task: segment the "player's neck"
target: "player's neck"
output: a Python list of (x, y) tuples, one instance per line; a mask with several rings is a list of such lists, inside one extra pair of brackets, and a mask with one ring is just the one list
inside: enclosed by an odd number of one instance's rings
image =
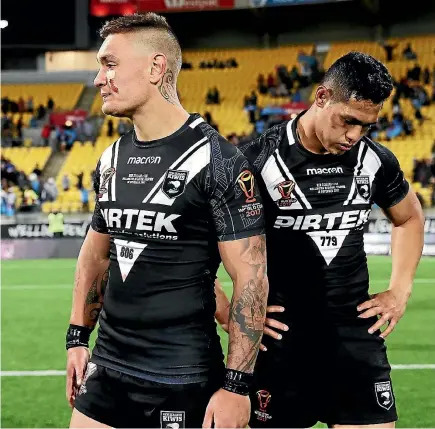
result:
[(309, 109), (306, 113), (299, 118), (297, 125), (297, 130), (300, 142), (308, 151), (317, 154), (325, 154), (326, 152), (322, 144), (318, 138), (315, 131), (315, 126), (314, 113), (312, 109)]
[(132, 118), (137, 138), (141, 141), (149, 141), (161, 139), (170, 136), (183, 126), (189, 117), (189, 113), (179, 104), (178, 105), (172, 104), (160, 97), (149, 102), (135, 113)]

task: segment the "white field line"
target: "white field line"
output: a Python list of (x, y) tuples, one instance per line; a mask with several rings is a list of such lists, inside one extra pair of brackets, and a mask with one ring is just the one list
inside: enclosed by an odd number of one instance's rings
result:
[[(14, 285), (8, 285), (0, 287), (0, 290), (34, 290), (32, 289), (38, 290), (51, 289), (49, 290), (56, 289), (72, 289), (74, 284), (70, 284), (46, 285), (34, 285), (30, 284)], [(430, 278), (428, 279), (415, 279), (414, 282), (416, 284), (431, 284), (435, 285), (435, 278)], [(373, 284), (385, 284), (389, 282), (389, 278), (384, 280), (374, 280), (369, 283)], [(223, 286), (232, 286), (232, 281), (221, 282)]]
[[(38, 376), (65, 376), (67, 371), (61, 370), (35, 370), (33, 371), (0, 371), (0, 376), (5, 377), (15, 377)], [(424, 370), (431, 369), (435, 370), (435, 364), (399, 364), (395, 365), (391, 365), (393, 370)]]

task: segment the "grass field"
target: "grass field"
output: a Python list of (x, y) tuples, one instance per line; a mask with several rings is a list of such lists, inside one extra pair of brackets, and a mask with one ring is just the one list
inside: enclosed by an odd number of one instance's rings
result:
[[(8, 261), (2, 263), (1, 320), (2, 326), (1, 371), (63, 370), (65, 366), (65, 332), (69, 317), (75, 260), (41, 260), (37, 261)], [(70, 414), (64, 393), (64, 376), (1, 376), (1, 399), (1, 427), (39, 428), (48, 427), (68, 427)], [(390, 361), (394, 365), (420, 365), (435, 364), (435, 259), (423, 258), (419, 267), (412, 297), (404, 318), (387, 341)], [(392, 374), (400, 418), (397, 427), (435, 427), (435, 369), (412, 369), (395, 369)], [(391, 264), (390, 257), (370, 257), (369, 264), (373, 292), (387, 288)], [(227, 293), (232, 293), (228, 276), (222, 269), (219, 276), (223, 283)], [(226, 349), (227, 338), (221, 334), (222, 341)]]

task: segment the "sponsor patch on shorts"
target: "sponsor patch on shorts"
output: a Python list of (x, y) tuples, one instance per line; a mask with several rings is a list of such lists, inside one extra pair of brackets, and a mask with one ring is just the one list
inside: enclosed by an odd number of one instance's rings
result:
[(160, 411), (160, 429), (167, 428), (176, 429), (185, 428), (185, 411)]

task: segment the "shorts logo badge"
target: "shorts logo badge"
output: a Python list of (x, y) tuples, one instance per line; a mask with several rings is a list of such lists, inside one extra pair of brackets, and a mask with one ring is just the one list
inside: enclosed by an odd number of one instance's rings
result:
[(379, 406), (387, 410), (391, 409), (394, 403), (394, 398), (393, 393), (391, 387), (391, 381), (386, 381), (388, 382), (383, 382), (375, 383), (375, 388), (376, 398)]
[(356, 176), (355, 178), (355, 182), (356, 188), (359, 194), (363, 199), (368, 200), (369, 200), (371, 193), (369, 176)]
[(245, 170), (241, 172), (237, 178), (237, 181), (241, 189), (245, 195), (247, 199), (246, 198), (246, 203), (252, 203), (256, 201), (256, 199), (254, 196), (255, 189), (254, 186), (254, 177), (250, 170)]
[(188, 175), (188, 171), (176, 170), (168, 170), (161, 189), (164, 194), (169, 198), (175, 198), (179, 196), (184, 192), (186, 185)]
[(108, 188), (106, 187), (109, 181), (116, 171), (114, 167), (110, 167), (103, 172), (100, 177), (100, 181), (99, 192), (98, 197), (101, 198), (103, 194), (108, 192)]
[(292, 193), (295, 187), (295, 182), (290, 180), (286, 181), (284, 181), (275, 186), (275, 187), (279, 192), (282, 198), (278, 200), (277, 203), (279, 207), (288, 207), (293, 203), (297, 201), (296, 198), (292, 197)]
[(79, 395), (87, 393), (86, 383), (89, 378), (90, 377), (95, 373), (97, 369), (97, 365), (91, 362), (88, 362), (86, 372), (83, 378), (78, 394), (79, 397)]
[(176, 429), (185, 428), (185, 411), (160, 411), (160, 428), (167, 428)]
[(265, 422), (273, 417), (268, 413), (266, 411), (271, 399), (271, 395), (268, 391), (264, 390), (260, 390), (256, 392), (256, 393), (259, 405), (259, 409), (254, 411), (254, 412), (257, 416), (257, 420), (264, 422)]

